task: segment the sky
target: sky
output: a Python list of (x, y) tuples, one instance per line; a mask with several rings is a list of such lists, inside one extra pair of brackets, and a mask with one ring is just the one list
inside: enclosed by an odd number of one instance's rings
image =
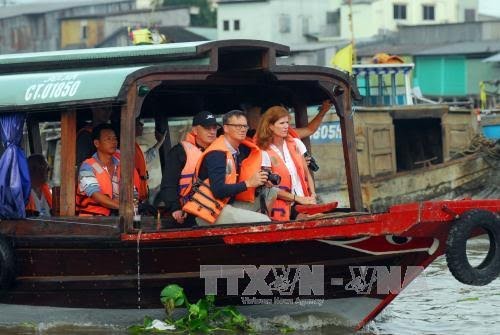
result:
[[(479, 8), (478, 12), (484, 14), (500, 17), (500, 0), (479, 0)], [(47, 2), (60, 2), (64, 0), (6, 0), (9, 2), (13, 2), (21, 4), (22, 3), (26, 3)], [(5, 0), (0, 0), (0, 4), (3, 1)]]

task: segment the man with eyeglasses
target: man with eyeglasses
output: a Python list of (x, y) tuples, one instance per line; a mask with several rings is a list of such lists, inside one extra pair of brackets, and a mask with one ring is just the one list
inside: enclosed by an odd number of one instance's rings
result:
[[(193, 183), (189, 188), (189, 198), (182, 210), (196, 216), (196, 222), (200, 225), (260, 222), (270, 222), (268, 215), (260, 213), (261, 205), (269, 207), (276, 198), (277, 194), (275, 188), (262, 188), (268, 178), (268, 173), (261, 168), (270, 166), (269, 156), (264, 155), (254, 143), (246, 139), (246, 134), (249, 127), (245, 113), (239, 110), (233, 110), (223, 115), (223, 123), (224, 135), (219, 136), (204, 152), (197, 164)], [(264, 201), (255, 201), (257, 192), (265, 192)]]
[(171, 148), (167, 155), (165, 160), (166, 164), (162, 178), (161, 187), (156, 203), (164, 202), (165, 210), (170, 212), (176, 223), (191, 226), (195, 224), (194, 217), (186, 214), (182, 209), (186, 199), (188, 187), (192, 182), (193, 177), (196, 165), (204, 150), (217, 139), (217, 131), (220, 127), (217, 122), (215, 116), (211, 113), (207, 111), (202, 111), (194, 116), (191, 131), (187, 134), (185, 139)]

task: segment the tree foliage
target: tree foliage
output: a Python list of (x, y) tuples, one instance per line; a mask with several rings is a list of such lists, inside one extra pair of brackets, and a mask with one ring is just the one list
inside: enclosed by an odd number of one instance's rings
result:
[(191, 25), (195, 26), (212, 27), (216, 27), (216, 10), (211, 10), (211, 9), (207, 0), (160, 0), (159, 3), (164, 6), (182, 6), (194, 6), (198, 7), (200, 11), (198, 15), (192, 15), (191, 20)]

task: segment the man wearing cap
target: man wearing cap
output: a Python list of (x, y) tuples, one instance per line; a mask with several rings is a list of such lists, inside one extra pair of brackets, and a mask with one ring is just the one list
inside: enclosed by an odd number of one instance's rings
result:
[(246, 140), (246, 134), (249, 127), (245, 112), (238, 110), (231, 110), (223, 116), (224, 135), (219, 136), (202, 154), (195, 169), (195, 177), (189, 187), (189, 198), (183, 206), (183, 210), (196, 216), (197, 225), (267, 222), (271, 221), (269, 217), (263, 213), (269, 208), (276, 199), (277, 189), (268, 184), (268, 172), (264, 169), (270, 166), (270, 158), (251, 141)]
[(163, 201), (167, 211), (170, 211), (175, 221), (180, 224), (191, 225), (195, 224), (194, 218), (181, 210), (187, 195), (188, 186), (192, 183), (192, 178), (194, 174), (196, 165), (204, 150), (212, 143), (216, 140), (219, 126), (214, 115), (207, 111), (202, 111), (194, 116), (191, 131), (187, 134), (185, 139), (173, 147), (169, 151), (165, 160), (166, 166), (162, 179), (160, 192), (158, 202)]

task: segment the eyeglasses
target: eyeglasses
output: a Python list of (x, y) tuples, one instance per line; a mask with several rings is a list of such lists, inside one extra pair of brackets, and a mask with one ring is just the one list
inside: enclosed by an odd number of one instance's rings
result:
[(249, 126), (248, 125), (234, 124), (224, 124), (226, 125), (235, 127), (238, 130), (248, 130), (249, 128)]

